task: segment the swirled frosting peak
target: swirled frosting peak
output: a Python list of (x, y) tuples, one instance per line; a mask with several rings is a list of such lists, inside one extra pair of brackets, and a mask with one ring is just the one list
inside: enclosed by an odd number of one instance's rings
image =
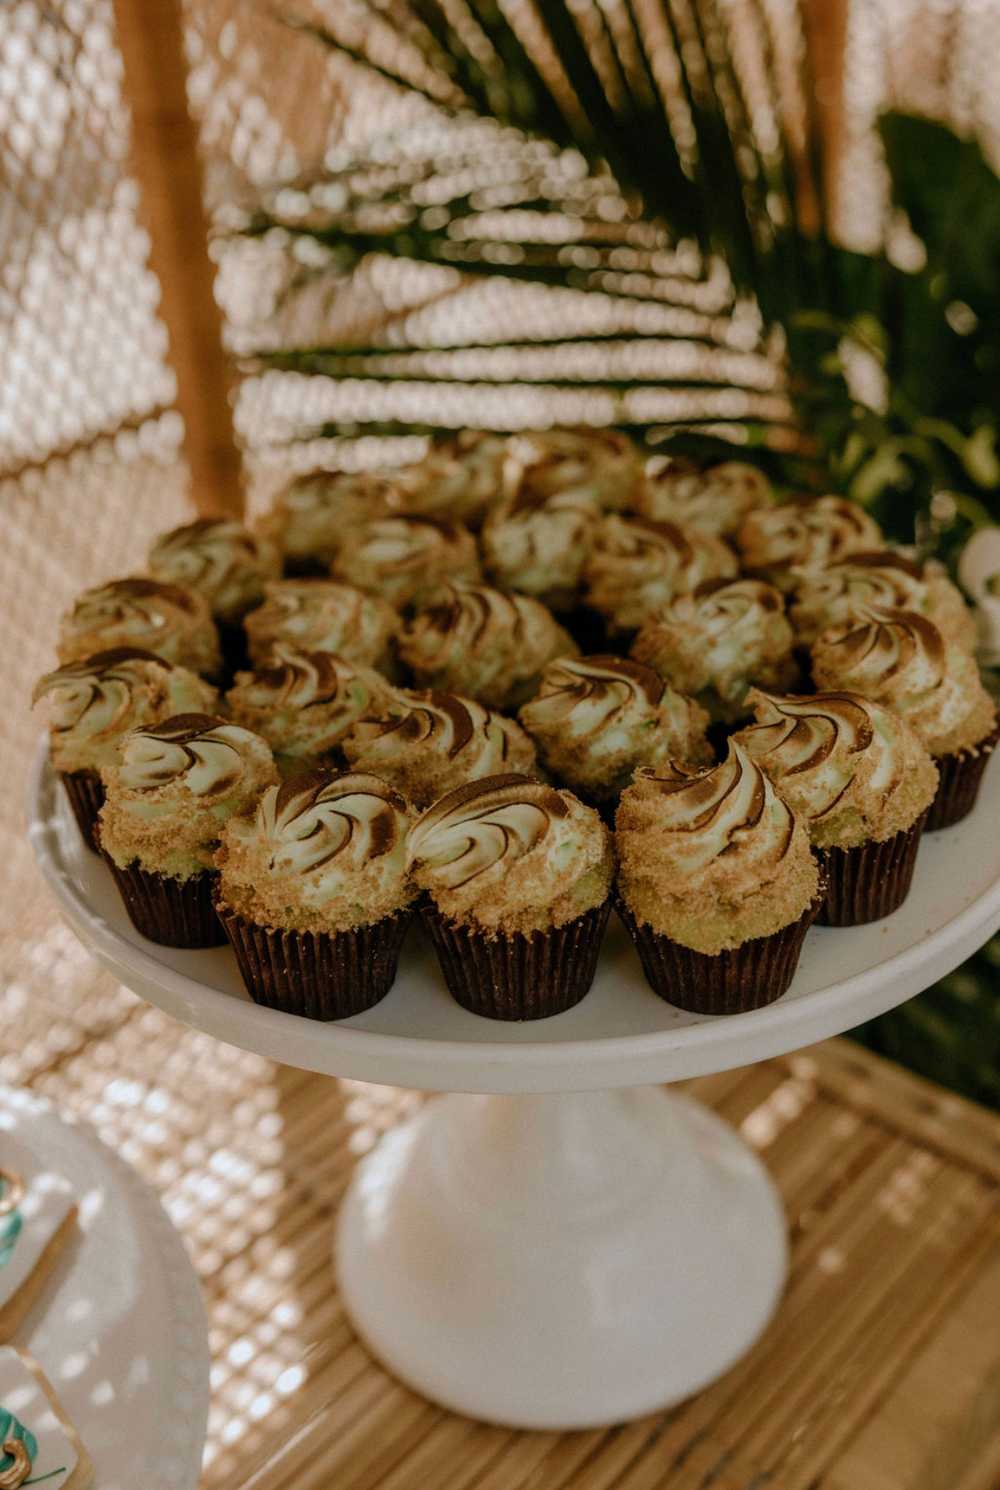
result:
[(774, 500), (771, 482), (760, 469), (747, 463), (735, 461), (726, 462), (704, 469), (686, 460), (659, 458), (649, 461), (636, 502), (636, 511), (642, 516), (653, 520), (678, 522), (715, 536), (728, 536), (736, 531), (747, 514), (757, 508), (771, 506)]
[(675, 596), (690, 592), (707, 579), (736, 577), (737, 561), (728, 546), (716, 537), (676, 523), (622, 518), (612, 514), (602, 521), (595, 536), (593, 550), (584, 571), (587, 602), (603, 614), (616, 629), (623, 631), (637, 629), (652, 612), (669, 603)]
[(379, 711), (359, 718), (343, 743), (344, 754), (357, 769), (370, 770), (393, 782), (411, 801), (426, 806), (442, 795), (468, 781), (511, 771), (532, 772), (536, 756), (530, 739), (517, 723), (475, 701), (450, 692), (396, 690)]
[(265, 586), (266, 602), (246, 617), (245, 624), (252, 659), (257, 666), (268, 665), (275, 645), (282, 642), (304, 651), (333, 651), (350, 662), (380, 668), (389, 667), (391, 643), (400, 622), (397, 614), (385, 601), (349, 585), (314, 578), (270, 582)]
[(853, 691), (895, 710), (905, 718), (932, 755), (943, 755), (975, 746), (992, 730), (996, 715), (995, 707), (982, 685), (974, 659), (958, 643), (946, 637), (929, 618), (915, 611), (868, 607), (822, 633), (812, 648), (812, 672), (818, 688)]
[(776, 931), (800, 918), (818, 894), (818, 875), (804, 825), (743, 746), (731, 738), (726, 760), (701, 772), (675, 764), (638, 771), (632, 785), (623, 793), (616, 822), (621, 892), (636, 918), (684, 945), (711, 954)]
[(724, 719), (739, 717), (750, 682), (773, 686), (788, 686), (797, 672), (792, 658), (793, 634), (785, 616), (782, 597), (775, 588), (758, 579), (708, 580), (690, 594), (680, 596), (647, 619), (632, 645), (632, 655), (656, 670), (682, 692), (703, 698), (710, 712)]
[(268, 540), (275, 542), (292, 565), (305, 566), (310, 560), (323, 569), (334, 559), (344, 536), (353, 526), (392, 510), (398, 499), (392, 473), (368, 471), (351, 472), (318, 470), (297, 476), (276, 499), (271, 510), (261, 521), (260, 530)]
[(819, 567), (807, 567), (794, 571), (796, 588), (790, 614), (797, 640), (810, 645), (828, 627), (841, 624), (865, 607), (914, 611), (927, 616), (944, 634), (951, 635), (972, 651), (976, 632), (971, 615), (958, 589), (941, 573), (926, 571), (909, 557), (892, 550), (873, 550), (856, 553), (835, 563)]
[(507, 436), (489, 431), (464, 430), (432, 439), (426, 455), (420, 460), (396, 472), (398, 499), (402, 511), (465, 522), (477, 528), (492, 504), (501, 497), (508, 442)]
[(285, 643), (274, 644), (269, 667), (237, 674), (235, 685), (225, 697), (233, 720), (265, 737), (277, 754), (297, 758), (322, 756), (339, 744), (355, 723), (375, 709), (387, 706), (394, 694), (390, 686), (375, 670), (352, 663), (332, 652), (302, 651)]
[(150, 571), (157, 579), (186, 586), (204, 596), (215, 615), (224, 621), (237, 621), (245, 611), (263, 599), (263, 585), (266, 579), (280, 577), (280, 562), (277, 547), (264, 537), (253, 534), (233, 519), (203, 518), (177, 528), (161, 536), (149, 551), (148, 562)]
[(818, 498), (804, 498), (772, 508), (761, 508), (750, 512), (738, 530), (736, 540), (745, 568), (765, 578), (785, 592), (795, 588), (795, 568), (819, 566), (838, 561), (853, 553), (880, 548), (883, 535), (877, 523), (858, 503), (832, 494)]
[(225, 793), (240, 780), (244, 772), (247, 749), (258, 741), (249, 732), (216, 716), (192, 713), (175, 716), (159, 724), (134, 731), (124, 743), (117, 779), (119, 785), (129, 791), (154, 791), (170, 783), (181, 783), (192, 795), (200, 797)]
[(556, 656), (574, 654), (577, 650), (571, 638), (543, 605), (530, 597), (464, 581), (456, 581), (437, 590), (404, 630), (399, 643), (400, 658), (409, 666), (420, 683), (430, 688), (460, 693), (497, 708), (514, 707), (532, 693), (542, 668)]
[(120, 762), (101, 771), (107, 795), (100, 819), (101, 846), (122, 866), (137, 859), (146, 870), (184, 879), (212, 866), (212, 855), (226, 819), (253, 806), (266, 786), (277, 780), (277, 773), (268, 743), (256, 735), (215, 715), (189, 712), (131, 732), (121, 743)]
[(479, 579), (479, 565), (475, 540), (469, 530), (459, 524), (411, 515), (393, 515), (375, 519), (346, 532), (331, 570), (334, 577), (381, 596), (399, 609), (417, 601), (442, 582), (450, 578)]
[(535, 484), (538, 468), (529, 466), (505, 503), (495, 507), (483, 526), (482, 543), (485, 565), (497, 582), (535, 596), (560, 610), (572, 607), (601, 513), (599, 502), (589, 489), (571, 489), (550, 494)]
[(610, 655), (558, 659), (545, 669), (537, 696), (520, 710), (519, 718), (538, 745), (544, 763), (554, 776), (600, 800), (614, 799), (640, 765), (652, 766), (672, 758), (701, 762), (712, 758), (704, 733), (709, 717), (697, 704), (672, 690), (651, 668), (633, 660)]
[(225, 902), (259, 924), (304, 930), (338, 931), (376, 922), (398, 911), (412, 899), (413, 892), (406, 879), (405, 846), (411, 815), (404, 797), (378, 776), (361, 772), (339, 773), (317, 769), (300, 774), (264, 793), (255, 816), (232, 821), (226, 831), (218, 858), (221, 870), (221, 895)]
[(59, 661), (70, 662), (110, 648), (126, 646), (149, 650), (166, 661), (189, 667), (192, 671), (213, 676), (221, 665), (218, 637), (206, 600), (194, 590), (153, 579), (131, 577), (103, 584), (82, 593), (60, 623), (58, 646)]
[(505, 479), (508, 493), (526, 481), (540, 500), (572, 492), (579, 498), (590, 499), (608, 511), (630, 507), (641, 479), (642, 465), (638, 448), (628, 436), (612, 428), (569, 428), (522, 432), (511, 437)]
[(878, 704), (853, 693), (828, 691), (805, 697), (771, 695), (755, 689), (750, 696), (758, 722), (739, 733), (740, 743), (778, 785), (789, 804), (807, 821), (812, 842), (820, 847), (849, 847), (871, 840), (882, 841), (911, 827), (933, 799), (939, 777), (929, 755), (905, 720)]
[(597, 815), (569, 794), (513, 772), (469, 783), (446, 794), (420, 817), (410, 832), (408, 859), (415, 881), (430, 893), (442, 913), (459, 922), (470, 922), (487, 930), (528, 931), (561, 925), (604, 901), (609, 887), (612, 867), (607, 832)]
[(52, 762), (59, 771), (98, 769), (116, 758), (119, 741), (129, 731), (176, 713), (211, 708), (216, 703), (216, 690), (187, 669), (168, 664), (151, 652), (134, 648), (115, 648), (66, 664), (40, 679), (33, 692), (33, 703), (45, 697), (49, 704), (52, 735)]

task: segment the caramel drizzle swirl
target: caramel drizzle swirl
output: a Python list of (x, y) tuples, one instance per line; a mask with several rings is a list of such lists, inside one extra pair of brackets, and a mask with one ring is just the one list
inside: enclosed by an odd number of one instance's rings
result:
[(478, 648), (488, 634), (491, 624), (500, 627), (513, 647), (518, 648), (524, 643), (524, 612), (527, 608), (526, 598), (490, 587), (470, 583), (454, 582), (444, 586), (435, 600), (418, 614), (411, 629), (411, 635), (427, 636), (437, 634), (443, 644), (459, 633), (471, 649)]
[(557, 791), (526, 776), (512, 772), (464, 784), (443, 797), (422, 815), (410, 832), (409, 865), (434, 870), (447, 890), (459, 890), (506, 859), (517, 859), (534, 849), (547, 834), (553, 820), (566, 819), (570, 810)]
[(80, 597), (70, 613), (70, 623), (75, 630), (85, 631), (95, 626), (99, 628), (137, 614), (153, 627), (159, 627), (170, 610), (180, 611), (189, 616), (197, 616), (203, 608), (196, 593), (172, 583), (139, 577), (128, 577), (86, 592)]
[(874, 671), (881, 683), (887, 683), (904, 674), (922, 657), (929, 663), (935, 676), (931, 687), (940, 687), (945, 677), (946, 649), (943, 636), (935, 624), (917, 612), (887, 608), (867, 607), (859, 610), (858, 616), (827, 632), (822, 640), (842, 653), (837, 666), (849, 675), (859, 668)]
[(401, 822), (405, 822), (406, 804), (402, 796), (380, 778), (364, 772), (338, 774), (318, 769), (297, 775), (265, 795), (260, 810), (266, 833), (276, 847), (271, 857), (271, 867), (291, 869), (303, 873), (323, 868), (353, 846), (363, 861), (378, 858), (390, 851), (398, 840)]
[[(428, 745), (442, 747), (448, 759), (454, 759), (478, 737), (484, 737), (491, 725), (502, 717), (485, 706), (456, 694), (433, 689), (405, 694), (401, 691), (396, 696), (396, 702), (386, 714), (362, 720), (362, 724), (373, 726), (372, 739), (385, 740), (392, 736), (408, 745)], [(508, 752), (507, 732), (500, 730), (500, 759), (506, 759)]]
[(343, 689), (356, 675), (355, 670), (335, 654), (323, 651), (299, 650), (280, 642), (272, 648), (272, 665), (256, 670), (252, 675), (252, 681), (236, 688), (252, 700), (254, 694), (270, 694), (269, 703), (276, 709), (294, 707), (303, 709), (320, 707), (336, 703)]
[[(812, 695), (773, 695), (757, 689), (761, 701), (774, 717), (763, 719), (743, 731), (754, 759), (764, 762), (773, 757), (783, 778), (817, 772), (830, 760), (839, 745), (844, 744), (848, 757), (861, 756), (871, 748), (875, 738), (871, 705), (857, 695), (842, 691), (826, 691)], [(854, 773), (849, 770), (845, 779), (818, 811), (808, 813), (817, 822), (834, 811), (851, 785)], [(782, 756), (790, 763), (782, 764)]]
[[(176, 715), (158, 724), (134, 731), (126, 739), (120, 772), (123, 782), (134, 789), (153, 790), (200, 767), (217, 773), (204, 795), (218, 793), (232, 786), (242, 775), (243, 761), (238, 744), (219, 731), (237, 732), (248, 740), (253, 737), (219, 716), (190, 713)], [(144, 741), (171, 747), (157, 757), (148, 753), (140, 754)], [(136, 772), (141, 774), (141, 784), (136, 778)]]
[(558, 712), (565, 719), (584, 704), (597, 703), (603, 705), (606, 711), (603, 722), (607, 723), (624, 713), (634, 701), (639, 700), (650, 709), (656, 709), (663, 699), (666, 685), (654, 670), (634, 660), (608, 654), (597, 654), (588, 657), (559, 659), (546, 669), (538, 695), (531, 707), (545, 703), (547, 712)]
[(40, 678), (33, 691), (32, 700), (35, 704), (47, 693), (77, 685), (86, 685), (85, 695), (80, 698), (75, 718), (70, 723), (53, 726), (53, 734), (66, 733), (76, 728), (87, 713), (102, 702), (108, 684), (118, 684), (128, 698), (141, 679), (128, 665), (132, 663), (153, 664), (170, 673), (172, 665), (146, 649), (122, 647), (103, 650), (88, 657), (68, 663)]
[[(671, 800), (670, 821), (664, 824), (670, 832), (692, 834), (722, 830), (724, 842), (716, 857), (739, 851), (740, 839), (760, 826), (769, 802), (776, 806), (775, 821), (778, 845), (776, 860), (784, 859), (791, 844), (795, 827), (794, 816), (787, 804), (778, 796), (762, 769), (732, 737), (726, 759), (720, 764), (699, 771), (673, 761), (662, 767), (640, 767), (635, 774), (635, 780), (650, 784), (660, 795)], [(748, 803), (741, 807), (737, 797), (749, 781)]]

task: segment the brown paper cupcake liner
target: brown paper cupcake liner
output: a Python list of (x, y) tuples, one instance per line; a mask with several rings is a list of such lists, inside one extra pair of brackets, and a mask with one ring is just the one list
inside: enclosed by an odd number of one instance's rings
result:
[(737, 1014), (764, 1007), (780, 998), (791, 984), (801, 953), (804, 939), (822, 903), (822, 894), (811, 903), (799, 919), (770, 936), (752, 939), (733, 949), (714, 954), (702, 953), (681, 945), (637, 920), (620, 896), (615, 906), (635, 945), (647, 980), (654, 991), (669, 1004), (690, 1012), (709, 1015)]
[(867, 924), (889, 915), (903, 904), (910, 890), (921, 837), (927, 816), (927, 811), (907, 830), (902, 831), (881, 842), (872, 841), (847, 849), (833, 847), (815, 850), (827, 883), (827, 894), (817, 918), (817, 924), (839, 927)]
[(216, 910), (236, 956), (247, 989), (255, 1003), (316, 1020), (328, 1021), (344, 1019), (376, 1005), (388, 992), (396, 977), (400, 950), (413, 915), (407, 909), (371, 925), (337, 933), (268, 929), (248, 920), (217, 898)]
[(581, 1001), (591, 987), (612, 902), (608, 900), (568, 924), (547, 932), (490, 936), (448, 920), (431, 905), (423, 907), (423, 919), (433, 941), (446, 984), (455, 1001), (473, 1013), (499, 1020), (532, 1020), (558, 1015)]
[(95, 854), (100, 852), (96, 834), (99, 814), (105, 798), (104, 786), (99, 773), (89, 768), (72, 772), (59, 772), (60, 776), (76, 821), (85, 843)]
[(925, 831), (931, 832), (952, 826), (968, 815), (975, 805), (986, 768), (1000, 737), (1000, 722), (990, 734), (972, 750), (961, 751), (934, 758), (939, 774), (939, 785), (926, 822)]
[(143, 935), (155, 943), (176, 948), (199, 949), (223, 945), (227, 937), (213, 907), (213, 895), (218, 875), (208, 870), (184, 880), (145, 871), (135, 862), (123, 870), (107, 853), (103, 853), (133, 925)]

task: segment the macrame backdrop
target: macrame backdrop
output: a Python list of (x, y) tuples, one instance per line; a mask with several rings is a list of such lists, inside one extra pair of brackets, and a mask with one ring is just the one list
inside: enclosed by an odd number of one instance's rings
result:
[[(8, 707), (0, 717), (0, 954), (4, 959), (3, 1028), (19, 1017), (31, 1051), (68, 1049), (125, 997), (98, 974), (56, 919), (36, 877), (23, 832), (23, 794), (39, 727), (27, 712), (31, 682), (51, 661), (55, 618), (80, 587), (138, 566), (151, 533), (182, 519), (192, 498), (205, 510), (240, 499), (225, 396), (230, 385), (251, 508), (261, 505), (290, 468), (323, 459), (351, 466), (418, 452), (414, 437), (383, 435), (386, 426), (445, 422), (506, 427), (548, 422), (707, 417), (724, 430), (750, 408), (779, 422), (786, 410), (780, 367), (746, 295), (734, 297), (725, 272), (682, 242), (663, 249), (638, 298), (632, 267), (645, 250), (608, 209), (607, 243), (622, 242), (620, 264), (593, 293), (497, 280), (469, 284), (457, 270), (370, 255), (333, 292), (313, 254), (292, 257), (272, 233), (254, 239), (231, 232), (264, 197), (294, 218), (314, 208), (306, 186), (348, 153), (358, 157), (393, 124), (404, 142), (434, 134), (433, 107), (320, 45), (306, 24), (346, 26), (389, 48), (369, 13), (395, 9), (389, 0), (288, 0), (284, 17), (270, 0), (194, 0), (184, 9), (186, 68), (171, 41), (171, 6), (126, 0), (9, 0), (0, 13), (0, 568)], [(874, 120), (887, 105), (926, 112), (978, 133), (995, 162), (1000, 148), (1000, 94), (995, 86), (1000, 8), (988, 0), (809, 0), (720, 0), (715, 6), (752, 97), (765, 19), (787, 132), (805, 160), (812, 143), (825, 152), (829, 218), (843, 241), (864, 249), (877, 244), (885, 222), (885, 177)], [(313, 378), (260, 362), (260, 351), (333, 339), (395, 348), (401, 360), (383, 380)], [(449, 126), (451, 144), (500, 158), (510, 144), (501, 131), (475, 123)], [(210, 221), (227, 359), (219, 357), (204, 236)], [(816, 99), (797, 96), (796, 60), (808, 45), (816, 61)], [(542, 339), (548, 326), (581, 339), (514, 353), (489, 343)], [(754, 127), (766, 144), (773, 98), (760, 86)], [(623, 354), (607, 338), (620, 326), (649, 332)], [(0, 1048), (0, 1079), (18, 1074), (26, 1054)], [(323, 424), (341, 431), (324, 439), (288, 441)], [(192, 142), (200, 134), (205, 214)], [(799, 208), (819, 211), (802, 176)], [(657, 56), (666, 77), (672, 61), (665, 41)], [(682, 25), (694, 0), (676, 0)], [(473, 339), (477, 350), (447, 350)]]

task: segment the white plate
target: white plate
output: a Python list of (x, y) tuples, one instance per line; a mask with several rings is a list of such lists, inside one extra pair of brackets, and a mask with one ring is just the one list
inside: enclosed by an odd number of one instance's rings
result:
[(183, 1246), (154, 1193), (92, 1133), (58, 1116), (43, 1099), (23, 1091), (0, 1087), (0, 1154), (4, 1132), (11, 1132), (38, 1157), (39, 1165), (69, 1177), (79, 1210), (79, 1234), (61, 1256), (47, 1288), (13, 1343), (23, 1346), (39, 1361), (95, 1465), (95, 1490), (196, 1490), (206, 1432), (209, 1391), (207, 1327), (198, 1281)]
[(44, 742), (39, 748), (30, 806), (32, 842), (41, 867), (69, 922), (96, 957), (129, 987), (174, 1017), (228, 1042), (300, 1068), (376, 1082), (439, 1090), (505, 1093), (589, 1090), (679, 1079), (751, 1063), (842, 1032), (904, 1001), (958, 965), (1000, 927), (1000, 769), (988, 769), (978, 807), (960, 826), (924, 838), (909, 899), (895, 915), (865, 928), (810, 930), (793, 987), (779, 1002), (748, 1014), (715, 1018), (681, 1013), (651, 993), (623, 928), (612, 920), (593, 989), (577, 1007), (551, 1019), (519, 1025), (482, 1019), (458, 1007), (447, 994), (430, 948), (416, 932), (406, 941), (396, 986), (378, 1006), (345, 1022), (325, 1024), (255, 1006), (248, 998), (229, 948), (189, 953), (155, 946), (133, 930), (107, 869), (82, 843), (60, 787), (48, 767)]

